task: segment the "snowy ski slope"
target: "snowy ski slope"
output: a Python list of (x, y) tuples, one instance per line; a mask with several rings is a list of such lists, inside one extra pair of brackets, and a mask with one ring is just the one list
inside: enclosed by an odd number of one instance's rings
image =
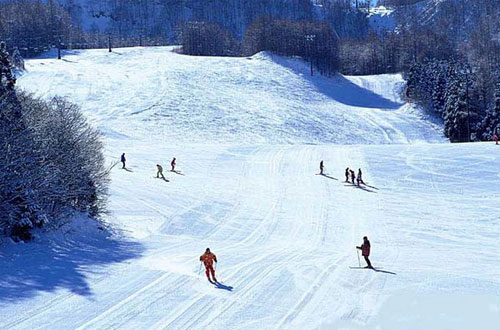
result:
[[(419, 111), (396, 97), (401, 81), (399, 76), (310, 78), (302, 62), (262, 54), (250, 59), (187, 57), (168, 52), (165, 48), (116, 50), (121, 55), (89, 50), (66, 57), (66, 62), (43, 59), (27, 61), (29, 72), (19, 79), (23, 87), (41, 95), (64, 95), (83, 105), (84, 110), (105, 133), (106, 152), (111, 163), (126, 151), (130, 171), (113, 168), (109, 221), (115, 234), (100, 233), (81, 220), (52, 244), (43, 239), (33, 244), (2, 247), (0, 289), (0, 329), (497, 329), (500, 316), (500, 269), (496, 247), (500, 233), (500, 201), (496, 192), (500, 179), (500, 147), (488, 143), (448, 145), (439, 133), (439, 127), (424, 120)], [(209, 246), (219, 259), (217, 273), (224, 286), (216, 289), (199, 272), (198, 257)], [(355, 248), (367, 234), (372, 244), (372, 262), (380, 271), (348, 268), (359, 265)], [(342, 182), (346, 166), (363, 169), (369, 187), (361, 189)], [(168, 183), (154, 177), (157, 162), (166, 166), (174, 155), (184, 176), (167, 172)], [(325, 162), (327, 176), (316, 175), (320, 159)]]
[(331, 79), (309, 76), (309, 66), (300, 61), (273, 56), (263, 53), (250, 58), (189, 57), (175, 54), (170, 47), (118, 49), (110, 55), (106, 50), (75, 51), (60, 61), (49, 59), (30, 60), (26, 65), (29, 73), (20, 78), (20, 84), (39, 95), (69, 97), (82, 106), (88, 116), (92, 118), (110, 135), (114, 133), (143, 139), (148, 135), (179, 143), (285, 144), (294, 143), (379, 144), (433, 141), (444, 141), (439, 128), (422, 119), (423, 115), (416, 109), (403, 103), (398, 96), (403, 83), (399, 74), (370, 77), (348, 77), (338, 76)]

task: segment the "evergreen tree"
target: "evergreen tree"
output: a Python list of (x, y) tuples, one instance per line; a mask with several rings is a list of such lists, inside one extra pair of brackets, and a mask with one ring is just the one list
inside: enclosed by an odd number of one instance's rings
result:
[(500, 135), (500, 83), (496, 85), (494, 100), (492, 107), (487, 110), (485, 117), (481, 124), (483, 130), (483, 134), (482, 136), (483, 140), (490, 140), (494, 134)]
[(438, 62), (436, 66), (435, 77), (434, 85), (431, 92), (433, 110), (441, 116), (445, 110), (445, 106), (446, 98), (445, 100), (446, 86), (446, 76), (444, 67), (442, 62)]
[(0, 44), (0, 97), (8, 93), (13, 91), (15, 86), (16, 80), (12, 72), (12, 66), (9, 59), (9, 54), (7, 51), (5, 42), (1, 41)]
[(446, 95), (446, 99), (444, 116), (445, 126), (445, 135), (453, 142), (466, 142), (469, 140), (468, 136), (468, 119), (467, 104), (465, 88), (458, 76), (454, 76), (450, 82)]

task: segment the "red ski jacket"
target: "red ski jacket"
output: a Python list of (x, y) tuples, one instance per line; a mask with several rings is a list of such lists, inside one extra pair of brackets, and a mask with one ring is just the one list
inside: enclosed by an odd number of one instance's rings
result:
[(217, 260), (216, 255), (210, 252), (209, 253), (205, 253), (201, 256), (200, 257), (200, 261), (203, 261), (206, 268), (207, 267), (212, 267), (214, 261), (217, 262)]
[(370, 254), (370, 245), (365, 243), (364, 242), (361, 246), (362, 254), (362, 256), (369, 256)]

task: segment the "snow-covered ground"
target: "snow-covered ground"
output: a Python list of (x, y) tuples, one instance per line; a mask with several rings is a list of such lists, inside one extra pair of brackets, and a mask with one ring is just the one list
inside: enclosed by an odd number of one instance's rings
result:
[[(135, 48), (108, 55), (101, 51), (88, 51), (66, 57), (67, 62), (43, 59), (28, 61), (28, 72), (19, 80), (22, 87), (43, 95), (64, 95), (83, 105), (84, 110), (105, 133), (106, 152), (111, 163), (126, 151), (129, 171), (113, 168), (108, 222), (115, 230), (101, 232), (82, 218), (53, 244), (44, 239), (28, 244), (2, 246), (0, 261), (0, 329), (428, 329), (497, 329), (500, 316), (500, 268), (496, 249), (500, 230), (500, 198), (495, 194), (500, 180), (500, 148), (492, 144), (446, 144), (436, 125), (427, 123), (417, 109), (404, 103), (396, 96), (402, 80), (399, 76), (310, 78), (301, 62), (261, 54), (250, 59), (205, 58), (176, 55), (163, 48), (149, 49)], [(218, 257), (217, 273), (224, 286), (216, 289), (199, 272), (199, 256), (209, 246)], [(366, 234), (372, 241), (372, 262), (380, 271), (348, 268), (359, 264), (355, 247)], [(368, 186), (361, 189), (342, 182), (345, 167), (363, 168)], [(166, 166), (174, 155), (184, 176), (167, 172), (168, 182), (154, 178), (156, 163)], [(316, 175), (320, 159), (324, 160), (327, 176)]]
[(310, 78), (308, 65), (298, 60), (284, 58), (262, 53), (250, 58), (189, 57), (173, 53), (171, 47), (118, 49), (110, 55), (106, 50), (75, 51), (62, 60), (42, 59), (27, 61), (28, 74), (20, 78), (19, 84), (38, 94), (66, 96), (80, 104), (87, 115), (98, 123), (108, 135), (117, 134), (139, 139), (150, 138), (154, 140), (160, 135), (165, 142), (186, 143), (278, 144), (301, 143), (370, 144), (401, 143), (431, 141), (444, 141), (440, 133), (441, 128), (428, 123), (418, 109), (403, 103), (398, 96), (403, 84), (400, 74), (365, 77), (349, 77), (337, 76), (331, 79), (315, 76)]

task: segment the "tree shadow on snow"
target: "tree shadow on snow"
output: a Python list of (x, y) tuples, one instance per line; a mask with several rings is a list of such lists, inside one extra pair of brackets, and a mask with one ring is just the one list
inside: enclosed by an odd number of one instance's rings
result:
[(310, 77), (309, 66), (304, 63), (294, 59), (283, 59), (279, 57), (273, 57), (273, 61), (281, 65), (290, 69), (295, 73), (302, 76), (315, 86), (318, 91), (323, 94), (338, 102), (350, 106), (394, 110), (399, 108), (404, 104), (395, 102), (371, 91), (355, 84), (343, 76), (338, 74), (331, 78), (324, 77), (318, 74)]
[[(92, 291), (87, 281), (87, 273), (98, 271), (98, 267), (121, 262), (139, 257), (144, 249), (141, 244), (113, 237), (108, 233), (95, 230), (99, 232), (88, 235), (80, 233), (72, 234), (70, 238), (64, 239), (62, 237), (52, 242), (34, 242), (23, 244), (10, 245), (0, 250), (0, 302), (13, 302), (30, 298), (41, 292), (51, 292), (61, 289), (68, 289), (71, 293), (83, 296), (92, 296)], [(75, 236), (80, 234), (81, 238)]]

